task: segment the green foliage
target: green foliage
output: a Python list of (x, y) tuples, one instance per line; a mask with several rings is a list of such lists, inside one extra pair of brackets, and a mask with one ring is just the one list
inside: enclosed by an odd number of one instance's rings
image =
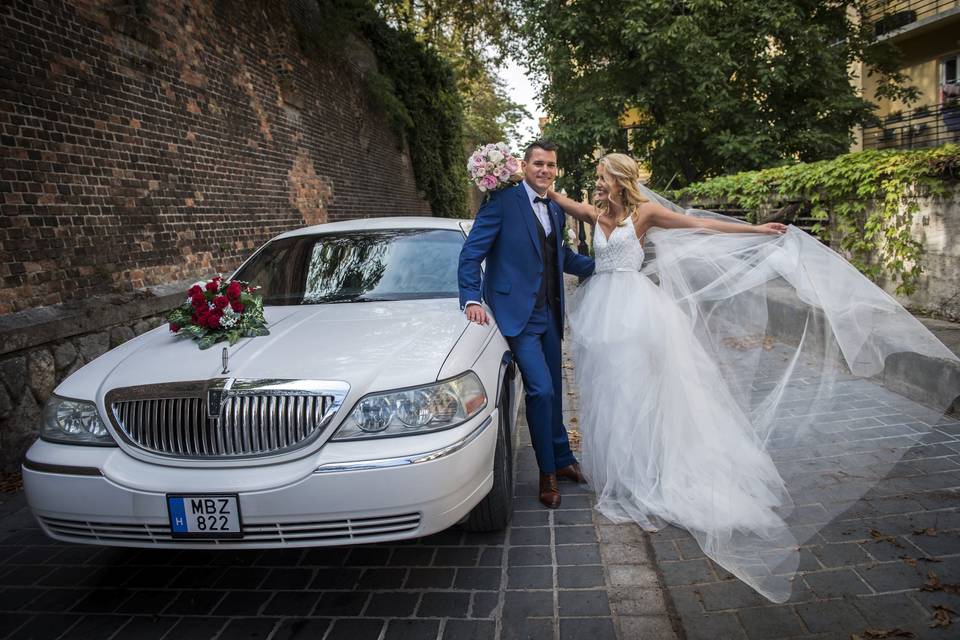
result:
[(821, 236), (830, 235), (858, 269), (873, 280), (884, 274), (897, 284), (897, 293), (911, 294), (922, 271), (920, 264), (924, 247), (911, 236), (911, 225), (919, 207), (918, 196), (943, 197), (960, 171), (960, 145), (950, 144), (938, 148), (915, 151), (866, 151), (842, 155), (831, 160), (796, 164), (720, 177), (693, 184), (670, 194), (673, 199), (691, 202), (725, 202), (737, 205), (754, 212), (767, 210), (786, 200), (804, 200), (812, 206), (811, 215), (818, 221), (812, 230)]
[[(434, 215), (445, 217), (464, 217), (468, 215), (463, 134), (463, 108), (452, 67), (409, 32), (393, 29), (378, 16), (372, 13), (361, 22), (361, 33), (371, 44), (377, 56), (381, 74), (389, 79), (398, 102), (402, 104), (407, 117), (394, 105), (391, 123), (403, 123), (418, 187), (424, 192)], [(379, 90), (385, 91), (389, 84), (379, 81)]]
[[(804, 0), (723, 2), (719, 0), (531, 0), (526, 9), (528, 51), (524, 57), (531, 69), (550, 81), (541, 94), (551, 118), (547, 134), (562, 144), (561, 160), (568, 172), (567, 188), (584, 188), (590, 177), (596, 149), (627, 151), (653, 168), (653, 184), (681, 186), (713, 176), (773, 166), (796, 159), (807, 162), (832, 157), (849, 149), (852, 126), (872, 120), (873, 104), (857, 95), (850, 76), (858, 61), (879, 78), (885, 97), (913, 98), (917, 92), (903, 86), (903, 78), (897, 71), (897, 56), (891, 45), (872, 42), (869, 22), (852, 20), (847, 10), (859, 11), (866, 0)], [(644, 115), (627, 133), (617, 119), (631, 108)]]
[(463, 108), (452, 67), (427, 45), (420, 41), (408, 30), (391, 27), (378, 13), (370, 0), (318, 0), (316, 4), (288, 0), (300, 41), (305, 52), (336, 60), (349, 34), (360, 35), (372, 45), (378, 62), (378, 70), (367, 73), (363, 79), (363, 91), (368, 100), (383, 112), (398, 139), (408, 144), (417, 186), (424, 194), (435, 216), (462, 217), (467, 215), (466, 171), (464, 167)]

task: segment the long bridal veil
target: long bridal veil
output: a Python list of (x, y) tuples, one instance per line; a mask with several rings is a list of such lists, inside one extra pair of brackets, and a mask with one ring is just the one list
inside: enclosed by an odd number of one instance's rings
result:
[[(960, 360), (903, 307), (831, 249), (792, 225), (784, 235), (721, 234), (695, 229), (651, 229), (646, 238), (647, 261), (643, 269), (688, 317), (698, 342), (716, 364), (729, 393), (750, 424), (751, 439), (771, 458), (784, 485), (771, 510), (778, 518), (760, 518), (744, 525), (728, 517), (730, 509), (721, 490), (712, 500), (711, 513), (702, 513), (692, 522), (678, 522), (691, 531), (707, 555), (772, 601), (787, 601), (798, 564), (798, 548), (863, 497), (896, 494), (896, 481), (886, 476), (910, 448), (923, 444), (940, 424), (957, 422), (948, 412), (958, 410)], [(642, 186), (645, 196), (684, 214), (729, 219), (711, 212), (681, 208)], [(951, 371), (954, 377), (922, 376), (923, 371)], [(770, 504), (771, 494), (753, 496), (764, 505)], [(741, 460), (733, 464), (756, 465), (757, 460)], [(702, 415), (705, 425), (712, 416)]]

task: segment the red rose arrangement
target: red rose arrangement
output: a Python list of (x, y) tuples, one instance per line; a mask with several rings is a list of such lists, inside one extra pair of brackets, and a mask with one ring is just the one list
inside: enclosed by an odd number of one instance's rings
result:
[(200, 349), (206, 349), (221, 341), (228, 341), (232, 346), (242, 337), (255, 337), (269, 334), (264, 317), (262, 297), (254, 295), (255, 288), (244, 282), (235, 280), (226, 280), (220, 275), (208, 281), (195, 283), (187, 292), (187, 300), (168, 315), (170, 331), (178, 335), (185, 335), (198, 342)]

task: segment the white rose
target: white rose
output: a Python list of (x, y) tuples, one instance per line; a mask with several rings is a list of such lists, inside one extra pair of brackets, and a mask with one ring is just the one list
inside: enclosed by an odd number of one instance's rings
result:
[(497, 163), (501, 162), (504, 158), (503, 154), (498, 150), (494, 149), (489, 153), (488, 158), (492, 163)]

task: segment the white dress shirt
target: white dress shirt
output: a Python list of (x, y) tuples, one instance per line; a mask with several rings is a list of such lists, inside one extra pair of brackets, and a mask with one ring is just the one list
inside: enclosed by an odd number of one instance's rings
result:
[(546, 235), (551, 234), (552, 226), (550, 217), (546, 203), (540, 202), (534, 202), (534, 198), (540, 195), (524, 181), (522, 182), (534, 212), (540, 221)]

